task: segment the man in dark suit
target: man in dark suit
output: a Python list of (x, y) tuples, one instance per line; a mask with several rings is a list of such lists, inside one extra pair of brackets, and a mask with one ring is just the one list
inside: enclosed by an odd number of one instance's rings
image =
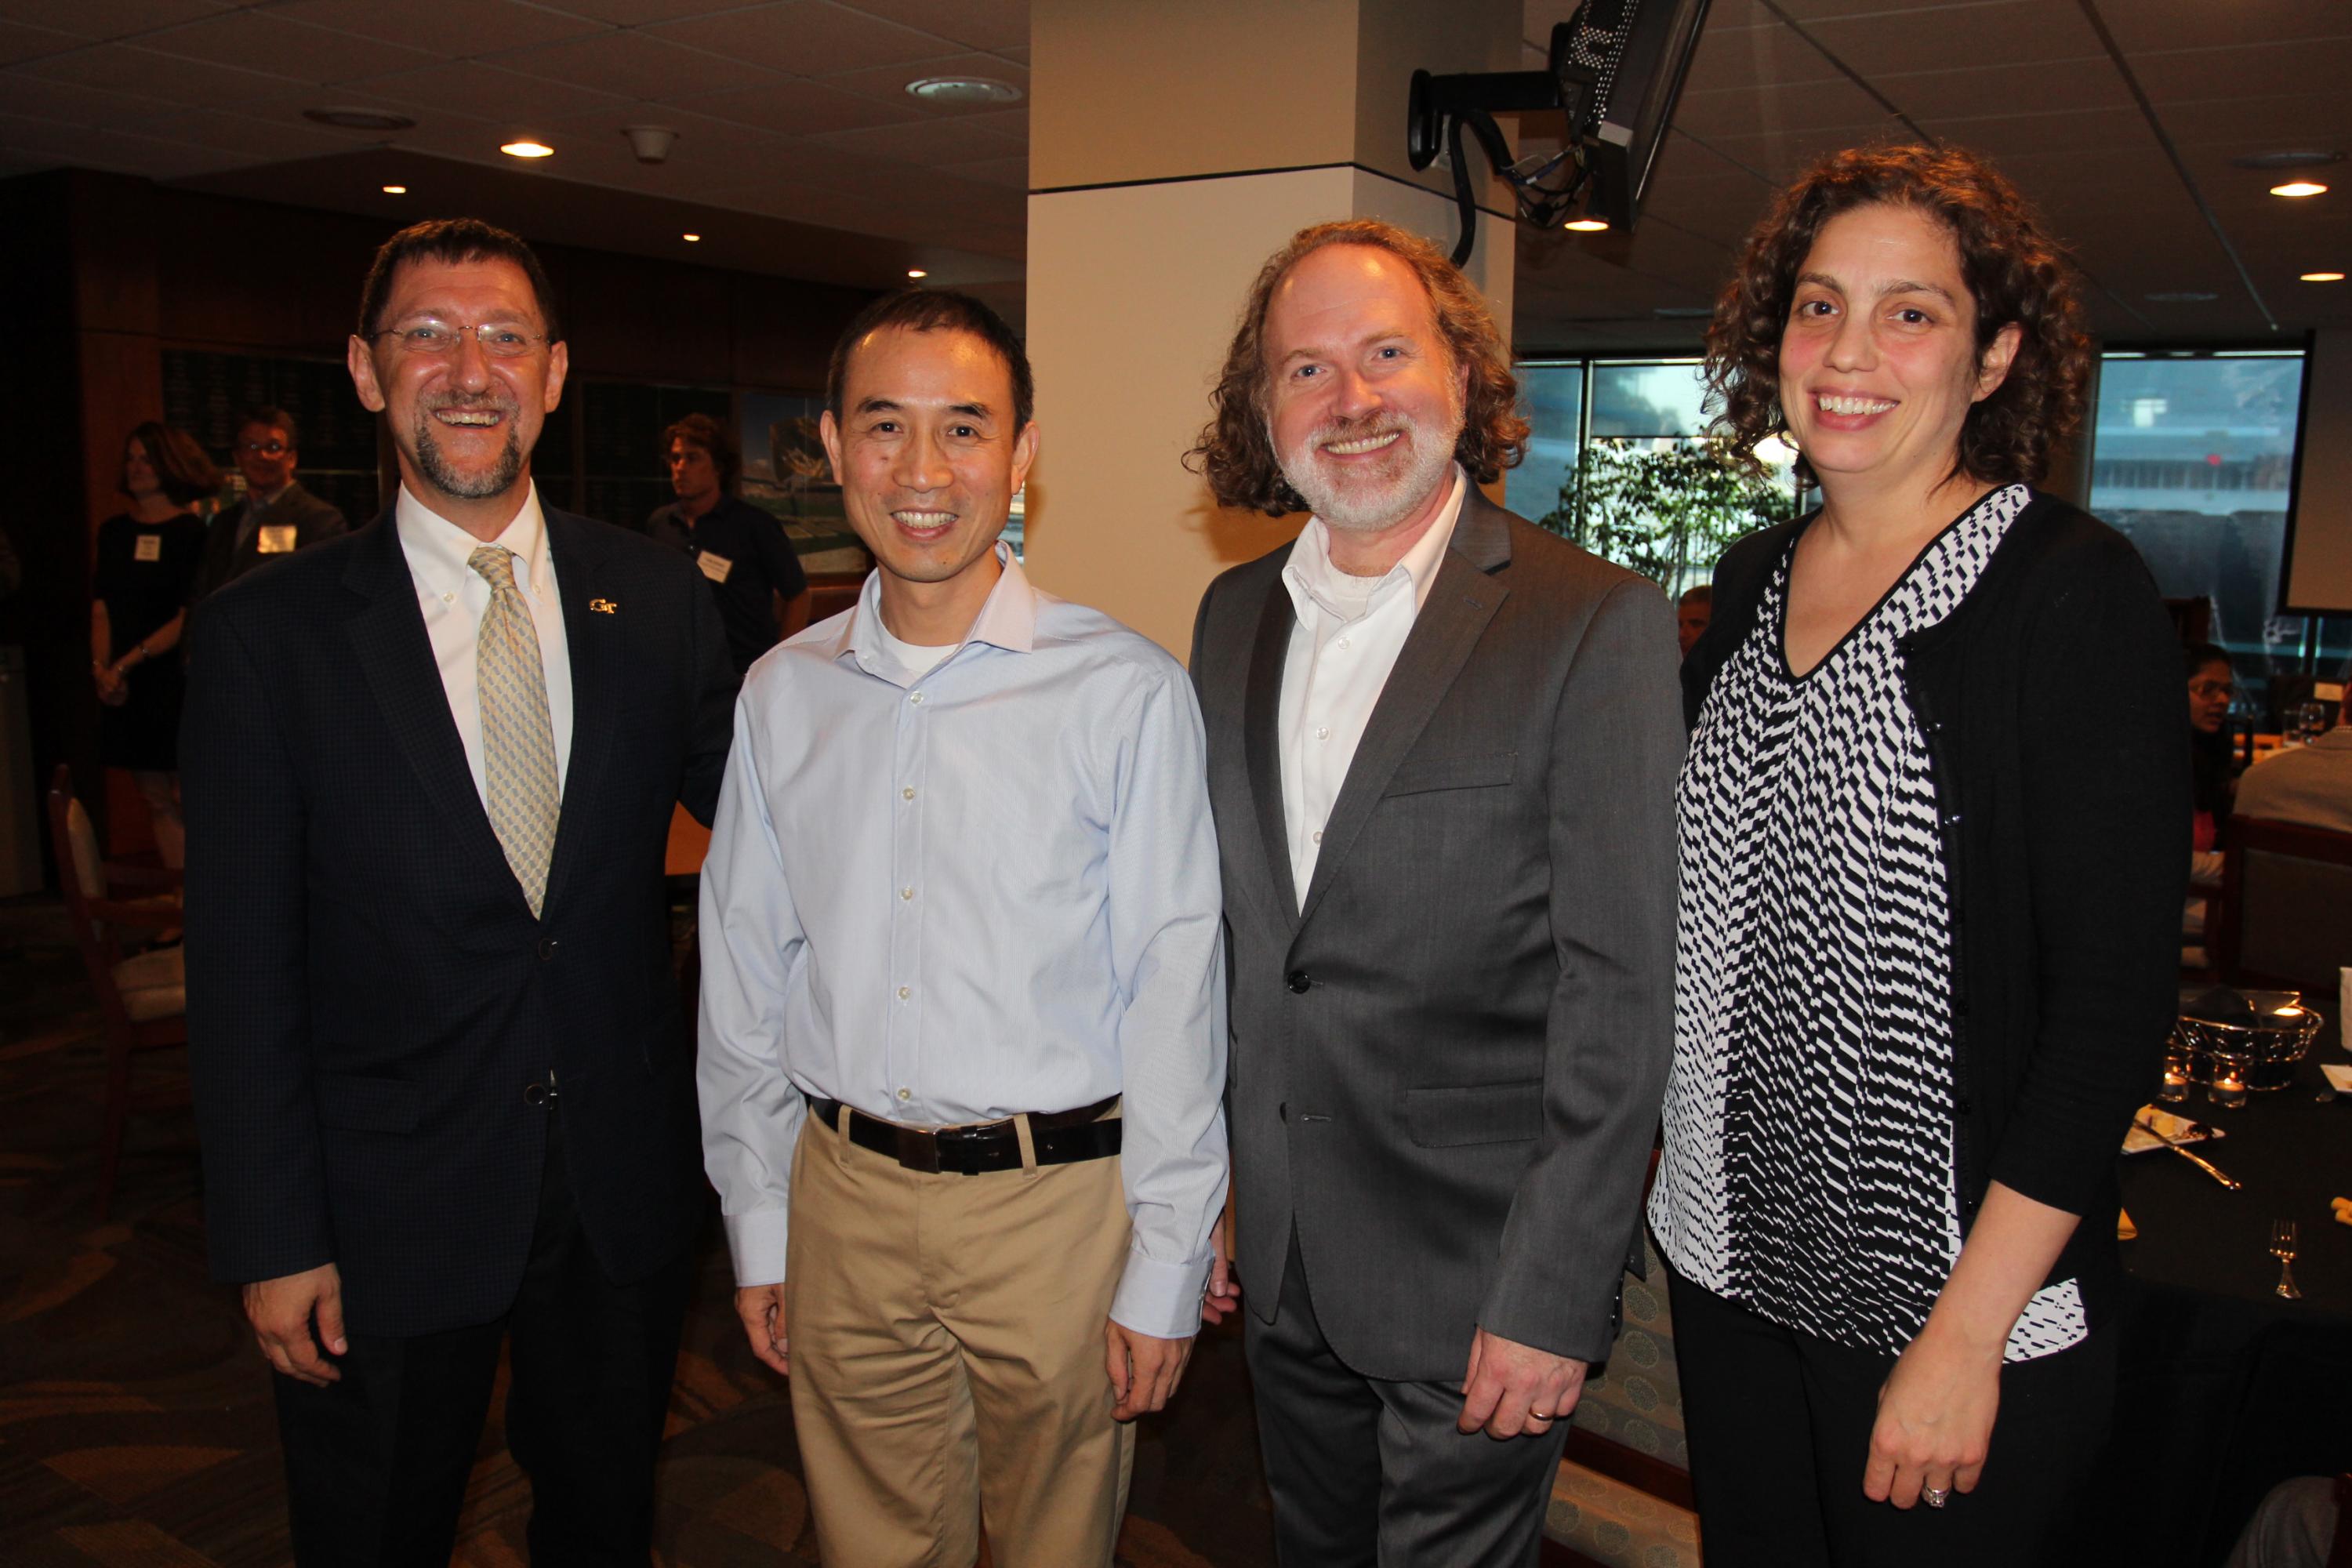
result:
[(244, 499), (217, 513), (209, 524), (190, 603), (198, 602), (267, 561), (346, 533), (347, 522), (340, 509), (307, 491), (294, 474), (299, 459), (298, 426), (290, 415), (276, 406), (251, 409), (241, 421), (232, 454), (247, 486)]
[(366, 527), (230, 586), (201, 616), (182, 747), (189, 834), (187, 968), (193, 1061), (214, 1274), (236, 1283), (275, 1381), (298, 1563), (446, 1563), (503, 1343), (511, 1352), (509, 1444), (533, 1484), (532, 1554), (541, 1563), (645, 1563), (649, 1550), (653, 1461), (678, 1347), (694, 1236), (704, 1215), (690, 1051), (677, 1026), (662, 863), (674, 800), (709, 819), (730, 743), (731, 671), (711, 600), (689, 563), (632, 533), (540, 506), (529, 454), (562, 392), (568, 355), (538, 261), (518, 237), (467, 219), (406, 228), (378, 252), (347, 357), (362, 404), (385, 415), (403, 479), (396, 504)]
[[(1361, 220), (1306, 229), (1259, 276), (1196, 456), (1223, 504), (1313, 514), (1297, 543), (1221, 575), (1202, 602), (1191, 665), (1202, 700), (1232, 958), (1232, 1094), (1238, 1276), (1248, 1284), (1246, 1344), (1284, 1564), (1533, 1563), (1549, 1487), (1587, 1365), (1607, 1354), (1672, 1046), (1675, 775), (1682, 755), (1672, 615), (1657, 588), (1506, 513), (1481, 495), (1525, 441), (1506, 348), (1483, 303), (1433, 246), (1391, 226)], [(1213, 1280), (1210, 1316), (1232, 1296)]]

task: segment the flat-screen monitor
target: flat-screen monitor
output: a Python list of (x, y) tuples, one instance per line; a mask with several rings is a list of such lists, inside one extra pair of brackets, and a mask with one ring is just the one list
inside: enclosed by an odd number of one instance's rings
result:
[(2281, 574), (2281, 613), (2294, 615), (2352, 615), (2352, 330), (2321, 330), (2313, 335), (2305, 363), (2294, 471)]
[(1709, 0), (1586, 0), (1552, 39), (1552, 62), (1570, 119), (1570, 134), (1583, 142), (1591, 163), (1585, 210), (1621, 229), (1633, 228), (1703, 27)]

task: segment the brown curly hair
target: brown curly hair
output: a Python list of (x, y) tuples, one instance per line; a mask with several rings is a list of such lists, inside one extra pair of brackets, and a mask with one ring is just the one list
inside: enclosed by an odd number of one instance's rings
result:
[(1357, 245), (1385, 250), (1408, 264), (1430, 296), (1437, 327), (1454, 364), (1469, 366), (1464, 426), (1454, 456), (1475, 482), (1486, 485), (1522, 460), (1530, 425), (1517, 412), (1517, 388), (1507, 341), (1485, 303), (1441, 249), (1419, 235), (1379, 220), (1352, 218), (1303, 228), (1264, 265), (1251, 290), (1212, 397), (1213, 416), (1184, 458), (1187, 467), (1203, 474), (1220, 504), (1279, 516), (1309, 509), (1280, 469), (1267, 426), (1267, 380), (1265, 328), (1272, 293), (1287, 272), (1310, 254), (1330, 245)]
[[(1786, 426), (1778, 378), (1779, 352), (1800, 269), (1829, 219), (1852, 209), (1883, 204), (1913, 207), (1943, 225), (1956, 240), (1961, 272), (1976, 307), (1976, 342), (1980, 359), (2003, 327), (2020, 327), (2020, 345), (2001, 385), (1970, 407), (1959, 435), (1956, 470), (1984, 483), (2033, 482), (2042, 478), (2052, 448), (2080, 425), (2092, 360), (2071, 258), (2013, 185), (1981, 157), (1960, 147), (1903, 145), (1845, 150), (1824, 156), (1786, 190), (1748, 237), (1737, 271), (1717, 301), (1707, 334), (1706, 379), (1722, 409), (1713, 425), (1739, 460), (1759, 470), (1754, 447)], [(1814, 476), (1800, 457), (1799, 472), (1809, 483)]]

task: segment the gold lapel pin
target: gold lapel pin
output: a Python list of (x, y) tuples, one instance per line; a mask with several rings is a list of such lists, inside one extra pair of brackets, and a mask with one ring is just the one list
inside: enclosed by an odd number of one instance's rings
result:
[(616, 602), (605, 598), (598, 597), (590, 601), (589, 607), (592, 612), (611, 615), (618, 613)]

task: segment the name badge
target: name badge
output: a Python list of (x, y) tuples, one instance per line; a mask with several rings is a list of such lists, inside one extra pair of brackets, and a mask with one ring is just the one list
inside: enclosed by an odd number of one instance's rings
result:
[(697, 562), (706, 577), (715, 584), (724, 584), (731, 572), (732, 563), (729, 558), (705, 551), (697, 555)]
[(163, 539), (160, 533), (143, 533), (137, 536), (134, 542), (134, 562), (152, 563), (160, 562), (163, 551)]
[(257, 529), (257, 552), (263, 554), (287, 553), (295, 551), (298, 531), (297, 524), (269, 525), (264, 524)]

